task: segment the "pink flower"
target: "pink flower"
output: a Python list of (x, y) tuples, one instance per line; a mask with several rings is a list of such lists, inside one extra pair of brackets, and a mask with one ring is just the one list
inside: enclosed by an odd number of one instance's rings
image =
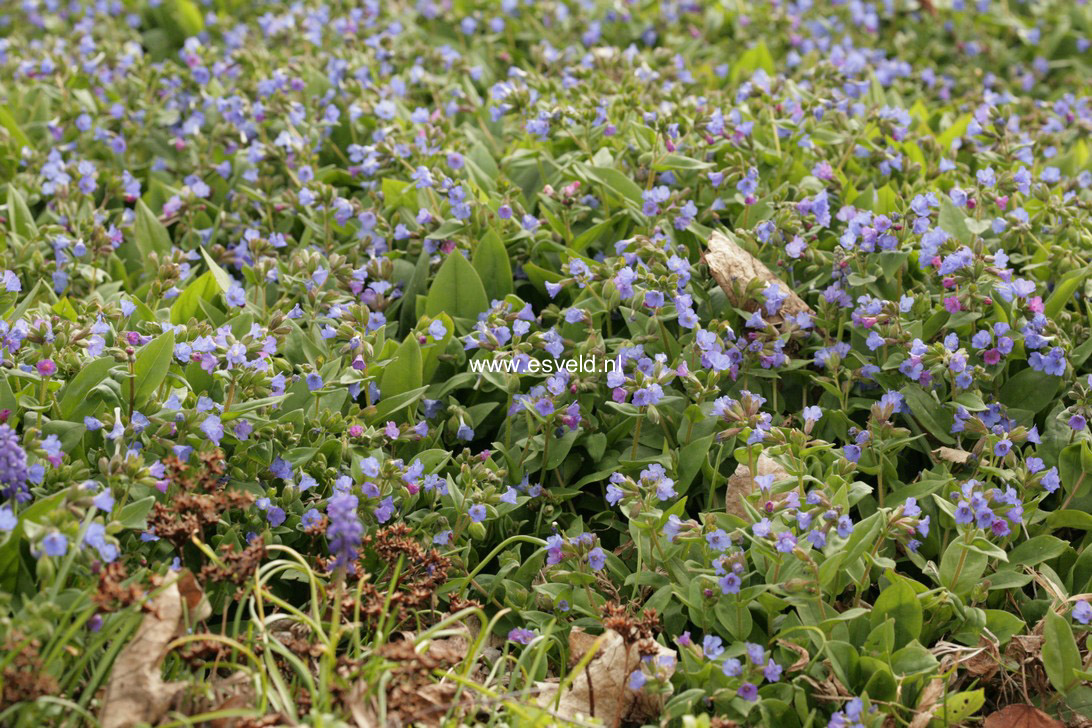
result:
[(957, 296), (953, 296), (944, 299), (944, 308), (951, 314), (955, 314), (961, 311), (961, 305)]
[(1044, 313), (1044, 304), (1041, 296), (1036, 296), (1028, 299), (1028, 309), (1035, 313)]

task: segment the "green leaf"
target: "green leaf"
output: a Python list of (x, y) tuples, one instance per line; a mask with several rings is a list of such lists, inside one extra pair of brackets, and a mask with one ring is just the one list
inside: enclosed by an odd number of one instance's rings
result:
[(1070, 528), (1082, 530), (1092, 530), (1092, 514), (1082, 511), (1068, 509), (1049, 512), (1047, 519), (1047, 525), (1052, 529)]
[(142, 199), (136, 202), (136, 216), (134, 234), (135, 243), (141, 257), (141, 263), (146, 264), (152, 252), (156, 252), (161, 258), (169, 253), (171, 246), (171, 241), (169, 233), (166, 228)]
[(706, 461), (707, 455), (715, 436), (711, 434), (704, 437), (696, 439), (683, 447), (679, 452), (679, 464), (677, 472), (677, 486), (681, 492), (686, 492), (691, 482)]
[(384, 202), (387, 207), (395, 208), (405, 206), (411, 206), (414, 199), (416, 198), (415, 189), (410, 182), (389, 178), (384, 178), (381, 183), (381, 188)]
[(1053, 292), (1048, 298), (1044, 305), (1044, 315), (1048, 318), (1053, 320), (1072, 298), (1077, 289), (1088, 279), (1089, 267), (1079, 269), (1066, 274), (1056, 286)]
[(743, 79), (748, 78), (757, 70), (762, 69), (772, 76), (775, 72), (775, 65), (771, 54), (764, 41), (760, 41), (742, 53), (731, 69), (730, 78), (733, 84)]
[(10, 594), (15, 590), (20, 554), (19, 547), (24, 535), (26, 522), (35, 523), (40, 518), (54, 511), (63, 502), (64, 492), (37, 500), (19, 513), (17, 522), (12, 530), (0, 538), (0, 590)]
[(942, 443), (953, 444), (954, 440), (949, 433), (954, 419), (949, 411), (942, 408), (940, 404), (917, 384), (907, 384), (901, 391), (914, 417), (921, 425), (927, 431)]
[(911, 643), (893, 653), (890, 659), (892, 670), (897, 675), (912, 675), (929, 672), (937, 669), (938, 663), (937, 659), (931, 652), (916, 641), (912, 641)]
[(87, 397), (91, 391), (108, 376), (110, 371), (118, 363), (111, 357), (102, 357), (94, 360), (85, 365), (61, 391), (58, 400), (59, 410), (62, 418), (66, 420), (82, 421), (83, 417), (92, 413), (95, 404)]
[(743, 640), (749, 636), (753, 625), (753, 621), (749, 609), (744, 605), (728, 599), (718, 599), (713, 610), (719, 623), (736, 639)]
[(1070, 547), (1068, 543), (1054, 536), (1046, 534), (1040, 534), (1020, 544), (1009, 553), (1009, 564), (1013, 566), (1033, 566), (1061, 555)]
[(152, 494), (139, 500), (129, 503), (122, 508), (118, 516), (118, 520), (123, 527), (129, 529), (146, 529), (146, 518), (155, 502), (155, 498)]
[(190, 0), (168, 0), (165, 7), (170, 19), (186, 38), (198, 35), (204, 28), (204, 18), (198, 6)]
[(1076, 679), (1074, 671), (1082, 668), (1080, 654), (1071, 627), (1065, 619), (1052, 611), (1048, 611), (1044, 619), (1043, 632), (1044, 640), (1041, 652), (1042, 661), (1051, 685), (1063, 695)]
[(473, 254), (472, 264), (480, 279), (490, 300), (498, 300), (514, 292), (512, 273), (508, 252), (503, 242), (495, 231), (490, 230), (482, 237)]
[(134, 365), (135, 385), (135, 401), (138, 406), (148, 400), (155, 393), (166, 377), (172, 361), (175, 338), (173, 331), (168, 331), (144, 346), (137, 355)]
[(571, 248), (578, 253), (583, 251), (590, 245), (598, 241), (612, 230), (616, 219), (613, 217), (602, 222), (595, 224), (575, 237), (570, 245)]
[(221, 290), (213, 274), (209, 271), (204, 273), (188, 284), (172, 305), (170, 311), (170, 320), (172, 324), (178, 325), (187, 323), (191, 318), (202, 318), (203, 311), (200, 304), (202, 300), (211, 302)]
[(638, 209), (642, 207), (642, 190), (630, 177), (618, 170), (611, 167), (586, 166), (586, 172), (591, 178), (603, 186), (619, 200), (628, 201)]
[(890, 184), (886, 184), (876, 191), (876, 197), (875, 212), (886, 215), (898, 211), (898, 195)]
[(208, 267), (210, 272), (219, 286), (221, 292), (226, 294), (230, 289), (234, 282), (233, 278), (214, 261), (204, 248), (199, 249)]
[(29, 241), (33, 240), (37, 237), (38, 229), (33, 217), (23, 197), (14, 185), (8, 185), (7, 208), (10, 229)]
[(445, 335), (440, 341), (433, 341), (429, 335), (429, 344), (423, 349), (422, 382), (431, 382), (440, 363), (439, 357), (447, 348), (448, 344), (455, 335), (454, 324), (451, 318), (446, 314), (440, 314), (437, 318), (441, 321), (446, 331)]
[(970, 592), (979, 582), (987, 566), (988, 557), (984, 554), (969, 547), (961, 540), (951, 542), (942, 557), (939, 572), (941, 584), (958, 595), (964, 595)]
[(965, 244), (969, 244), (973, 239), (973, 234), (966, 224), (965, 214), (945, 195), (941, 200), (941, 209), (939, 217), (939, 226), (953, 237)]
[(383, 398), (400, 395), (422, 386), (422, 355), (417, 335), (411, 332), (397, 349), (392, 359), (384, 368), (380, 381), (380, 393)]
[(1062, 379), (1028, 367), (1009, 378), (1001, 388), (998, 399), (1010, 409), (1017, 409), (1026, 410), (1033, 413), (1038, 413), (1054, 401), (1057, 392)]
[(657, 171), (676, 170), (701, 170), (708, 169), (714, 166), (712, 163), (696, 159), (678, 154), (670, 153), (658, 159), (653, 165), (653, 169)]
[(894, 621), (896, 647), (901, 647), (920, 636), (923, 624), (923, 609), (913, 588), (903, 580), (890, 585), (881, 592), (874, 605), (870, 617), (873, 629), (887, 619)]
[(382, 422), (389, 419), (391, 415), (409, 406), (423, 396), (428, 387), (427, 385), (389, 397), (385, 396), (375, 405), (377, 411), (368, 419), (371, 424)]
[(942, 133), (936, 137), (937, 143), (945, 153), (949, 152), (952, 142), (963, 135), (972, 119), (971, 114), (965, 114), (960, 117)]
[(456, 250), (449, 254), (437, 273), (428, 291), (425, 308), (426, 315), (433, 317), (444, 311), (452, 316), (475, 321), (478, 314), (488, 309), (489, 304), (484, 287), (478, 274), (461, 252)]
[(961, 725), (976, 712), (982, 708), (985, 703), (985, 696), (983, 688), (971, 691), (963, 691), (951, 694), (946, 699), (944, 704), (937, 717), (941, 718), (947, 726)]
[(26, 147), (33, 147), (31, 141), (22, 130), (10, 112), (4, 107), (0, 106), (0, 126), (4, 127), (19, 148)]

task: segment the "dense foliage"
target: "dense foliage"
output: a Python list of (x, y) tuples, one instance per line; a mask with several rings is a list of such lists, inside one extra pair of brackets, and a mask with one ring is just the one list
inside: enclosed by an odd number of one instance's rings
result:
[(360, 725), (451, 720), (506, 725), (583, 721), (800, 726), (953, 726), (1022, 703), (1074, 724), (1092, 719), (1086, 640), (1092, 587), (1092, 407), (1090, 6), (1068, 1), (703, 2), (566, 0), (301, 2), (28, 0), (0, 7), (0, 355), (0, 712), (2, 725), (188, 723)]

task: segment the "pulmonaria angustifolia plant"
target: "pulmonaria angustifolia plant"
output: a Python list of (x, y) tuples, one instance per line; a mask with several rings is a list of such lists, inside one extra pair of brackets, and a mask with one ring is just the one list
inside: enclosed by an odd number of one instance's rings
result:
[(969, 724), (1018, 702), (1074, 725), (1092, 719), (1087, 639), (1092, 618), (1092, 403), (1091, 5), (1081, 2), (628, 2), (544, 0), (241, 4), (217, 1), (30, 3), (0, 6), (0, 685), (0, 724), (200, 724), (230, 715), (259, 724), (523, 724), (860, 726)]

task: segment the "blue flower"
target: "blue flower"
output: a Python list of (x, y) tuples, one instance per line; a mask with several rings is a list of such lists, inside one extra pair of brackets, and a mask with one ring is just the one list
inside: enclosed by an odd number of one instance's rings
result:
[(246, 303), (246, 296), (245, 289), (237, 283), (234, 283), (229, 289), (226, 295), (226, 299), (228, 304), (235, 307), (243, 307)]
[(378, 506), (373, 509), (373, 512), (376, 518), (379, 523), (385, 523), (393, 516), (395, 509), (393, 503), (392, 497), (388, 496), (382, 500)]
[(438, 340), (443, 339), (447, 334), (447, 330), (441, 319), (435, 319), (430, 325), (428, 329), (429, 334), (433, 339)]
[(224, 429), (219, 416), (215, 414), (209, 416), (200, 424), (200, 428), (206, 436), (214, 445), (219, 446), (221, 440), (225, 434)]
[(66, 537), (61, 533), (57, 531), (52, 531), (42, 539), (42, 550), (46, 555), (57, 558), (64, 556), (67, 551), (68, 541)]
[(329, 521), (326, 534), (331, 554), (334, 556), (334, 568), (345, 568), (351, 573), (355, 573), (355, 561), (357, 557), (357, 551), (363, 535), (363, 527), (358, 518), (356, 510), (358, 503), (356, 496), (345, 494), (331, 497), (327, 505), (327, 514)]

